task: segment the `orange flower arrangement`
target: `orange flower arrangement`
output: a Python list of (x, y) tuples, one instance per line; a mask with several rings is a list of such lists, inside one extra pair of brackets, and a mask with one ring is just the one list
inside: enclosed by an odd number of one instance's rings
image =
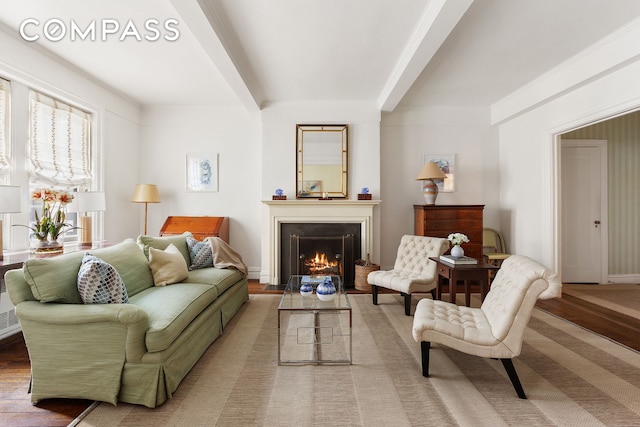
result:
[(66, 222), (66, 215), (64, 211), (64, 207), (73, 200), (73, 195), (68, 192), (49, 189), (39, 189), (31, 193), (31, 200), (42, 200), (42, 208), (40, 214), (36, 210), (35, 215), (35, 224), (27, 227), (33, 231), (33, 236), (39, 240), (57, 240), (60, 235), (72, 229), (70, 228), (65, 229), (65, 227), (71, 227), (71, 224)]

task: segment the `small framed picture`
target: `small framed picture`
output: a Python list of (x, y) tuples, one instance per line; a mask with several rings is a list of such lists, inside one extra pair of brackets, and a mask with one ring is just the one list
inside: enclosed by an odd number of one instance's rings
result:
[(438, 187), (439, 192), (455, 192), (455, 154), (423, 154), (422, 165), (428, 162), (435, 162), (446, 175), (445, 180), (434, 180)]
[(187, 191), (194, 192), (218, 192), (218, 153), (191, 153), (186, 155), (186, 183)]

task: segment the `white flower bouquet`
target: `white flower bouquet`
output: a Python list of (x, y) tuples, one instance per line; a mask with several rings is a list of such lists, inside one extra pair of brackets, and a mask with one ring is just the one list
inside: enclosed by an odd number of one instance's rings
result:
[(461, 233), (451, 233), (453, 234), (449, 234), (448, 239), (450, 243), (454, 246), (460, 245), (464, 243), (470, 242), (468, 238), (465, 234)]

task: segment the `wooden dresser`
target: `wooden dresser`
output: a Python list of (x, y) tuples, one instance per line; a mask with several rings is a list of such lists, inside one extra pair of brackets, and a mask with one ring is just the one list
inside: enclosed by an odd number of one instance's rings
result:
[(449, 234), (459, 232), (465, 234), (469, 238), (470, 242), (462, 245), (466, 256), (481, 260), (483, 248), (482, 242), (483, 226), (483, 213), (484, 205), (414, 205), (414, 234), (424, 236), (447, 238)]
[(201, 240), (207, 237), (219, 237), (229, 244), (229, 217), (191, 216), (168, 216), (160, 231), (160, 236), (178, 235), (188, 231), (192, 233), (195, 239)]

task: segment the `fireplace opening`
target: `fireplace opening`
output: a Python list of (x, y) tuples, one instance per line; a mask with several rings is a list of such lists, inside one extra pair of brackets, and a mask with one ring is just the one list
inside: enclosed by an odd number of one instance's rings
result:
[(290, 275), (340, 275), (346, 288), (353, 287), (355, 276), (355, 260), (360, 257), (360, 224), (342, 223), (286, 223), (281, 226), (280, 283), (286, 283)]

